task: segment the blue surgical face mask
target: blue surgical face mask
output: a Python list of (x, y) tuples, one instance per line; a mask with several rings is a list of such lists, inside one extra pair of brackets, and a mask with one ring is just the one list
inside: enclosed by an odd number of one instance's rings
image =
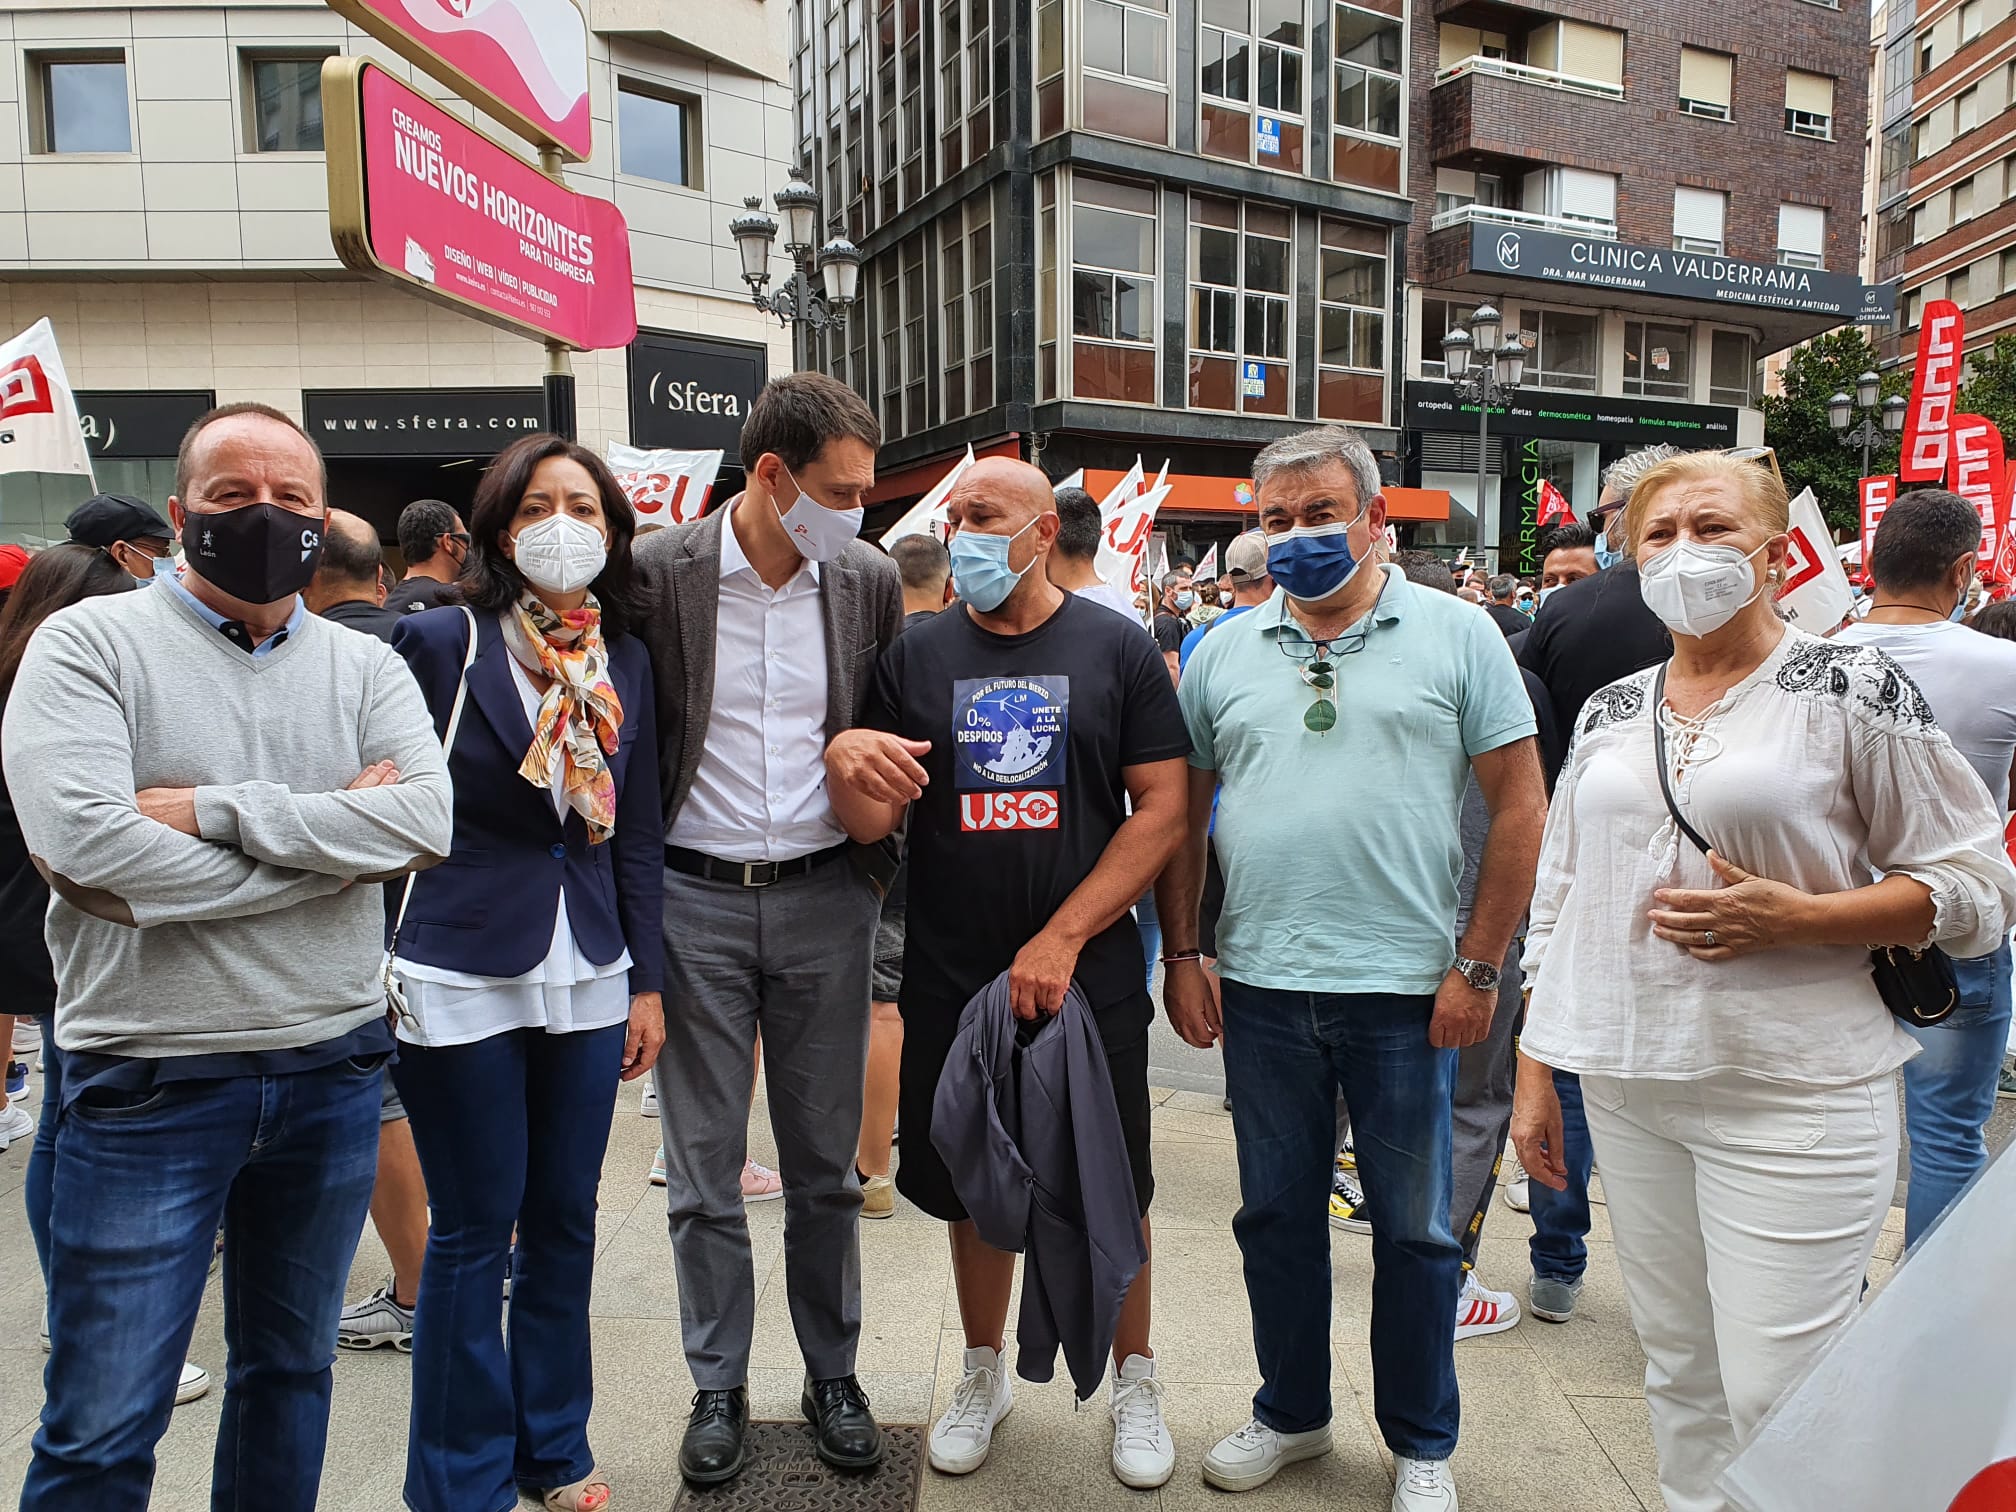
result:
[(1623, 553), (1611, 547), (1605, 534), (1598, 533), (1593, 547), (1595, 561), (1599, 570), (1607, 570), (1623, 559)]
[(1963, 592), (1947, 617), (1950, 622), (1959, 623), (1964, 621), (1967, 601), (1967, 595)]
[(1290, 597), (1305, 603), (1320, 602), (1341, 591), (1368, 559), (1354, 554), (1348, 539), (1350, 529), (1363, 519), (1363, 515), (1349, 522), (1299, 527), (1268, 537), (1268, 572)]
[(1010, 536), (985, 534), (962, 530), (953, 536), (949, 546), (953, 584), (958, 597), (979, 612), (990, 613), (1004, 603), (1036, 559), (1019, 571), (1011, 569), (1008, 564), (1012, 543), (1038, 522), (1032, 521)]
[(1174, 602), (1179, 613), (1188, 611), (1193, 605), (1195, 601), (1194, 594), (1188, 591), (1182, 591), (1175, 595)]
[(173, 554), (159, 556), (152, 561), (151, 568), (153, 578), (158, 579), (175, 576), (178, 565)]

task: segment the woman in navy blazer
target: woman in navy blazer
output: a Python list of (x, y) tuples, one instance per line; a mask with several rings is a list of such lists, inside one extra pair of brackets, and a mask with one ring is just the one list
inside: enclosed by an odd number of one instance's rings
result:
[[(508, 1512), (523, 1488), (555, 1512), (603, 1512), (611, 1496), (586, 1440), (592, 1394), (588, 1315), (594, 1253), (596, 1197), (617, 1086), (649, 1071), (662, 1041), (662, 844), (651, 672), (644, 644), (631, 634), (630, 556), (635, 517), (612, 473), (593, 452), (552, 435), (518, 440), (494, 460), (476, 494), (461, 588), (468, 608), (439, 608), (405, 619), (393, 634), (446, 738), (474, 647), (447, 761), (455, 791), (454, 849), (444, 862), (393, 893), (394, 963), (406, 1001), (394, 1078), (408, 1111), (433, 1216), (415, 1316), (406, 1503), (417, 1512)], [(498, 1303), (517, 1230), (507, 1355)]]

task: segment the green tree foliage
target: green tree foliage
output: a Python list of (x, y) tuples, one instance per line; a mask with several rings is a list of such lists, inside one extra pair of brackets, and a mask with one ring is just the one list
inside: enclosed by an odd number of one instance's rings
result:
[(1976, 354), (1972, 361), (1974, 377), (1961, 389), (1958, 412), (1979, 415), (1995, 423), (2003, 436), (2005, 448), (2016, 454), (2016, 335), (2003, 335), (1997, 339), (1990, 351)]
[[(1787, 487), (1794, 495), (1811, 486), (1829, 524), (1839, 529), (1859, 529), (1856, 482), (1861, 475), (1861, 448), (1843, 446), (1828, 424), (1828, 399), (1838, 391), (1854, 396), (1858, 375), (1879, 368), (1875, 347), (1860, 328), (1845, 327), (1817, 338), (1792, 352), (1782, 375), (1782, 394), (1764, 396), (1765, 440), (1775, 451)], [(1871, 475), (1893, 472), (1897, 459), (1897, 441), (1886, 436), (1871, 452)], [(1880, 397), (1908, 394), (1909, 380), (1902, 371), (1884, 375)], [(2016, 384), (2004, 390), (2016, 400)]]

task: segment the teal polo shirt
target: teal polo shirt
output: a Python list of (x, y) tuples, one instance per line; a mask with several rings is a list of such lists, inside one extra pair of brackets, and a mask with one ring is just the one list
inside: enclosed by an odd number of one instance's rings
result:
[(1459, 815), (1472, 757), (1536, 734), (1535, 715), (1505, 637), (1486, 614), (1454, 596), (1416, 586), (1395, 566), (1384, 566), (1385, 583), (1372, 612), (1343, 638), (1368, 629), (1362, 650), (1334, 657), (1338, 722), (1327, 734), (1309, 731), (1302, 721), (1315, 696), (1280, 643), (1309, 639), (1287, 611), (1284, 593), (1203, 638), (1180, 683), (1179, 698), (1192, 743), (1191, 766), (1216, 772), (1221, 786), (1214, 840), (1227, 889), (1217, 935), (1221, 973), (1249, 986), (1314, 992), (1424, 994), (1436, 991), (1455, 958), (1454, 926), (1462, 864)]

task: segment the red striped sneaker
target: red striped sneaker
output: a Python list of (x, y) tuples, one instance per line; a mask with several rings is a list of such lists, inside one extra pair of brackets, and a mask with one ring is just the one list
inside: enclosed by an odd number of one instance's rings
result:
[(1466, 1269), (1455, 1313), (1455, 1340), (1459, 1342), (1468, 1338), (1498, 1333), (1515, 1327), (1521, 1321), (1521, 1310), (1512, 1294), (1492, 1291), (1483, 1286), (1473, 1270)]

